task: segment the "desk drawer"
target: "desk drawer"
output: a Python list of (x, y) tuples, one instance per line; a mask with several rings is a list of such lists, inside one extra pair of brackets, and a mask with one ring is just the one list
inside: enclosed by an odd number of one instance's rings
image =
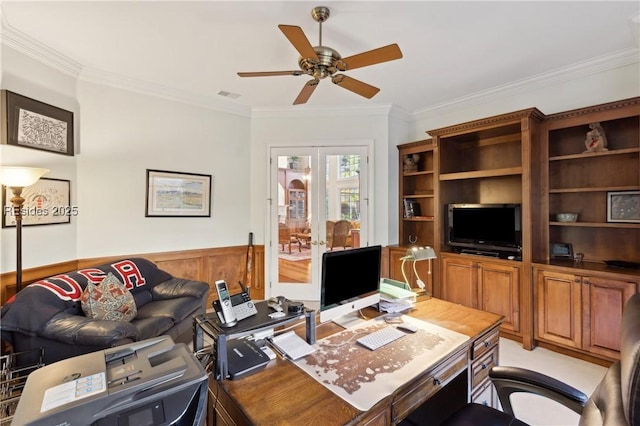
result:
[(498, 347), (494, 346), (489, 352), (473, 362), (471, 368), (472, 390), (475, 390), (477, 386), (481, 384), (488, 376), (489, 370), (494, 366), (498, 364)]
[(498, 344), (499, 340), (499, 332), (497, 328), (495, 331), (488, 334), (479, 339), (475, 342), (473, 346), (471, 359), (475, 360), (477, 359), (496, 345)]
[(497, 396), (496, 391), (494, 386), (490, 380), (488, 380), (481, 385), (474, 393), (472, 397), (471, 402), (476, 403), (495, 408), (497, 408)]
[(462, 352), (451, 359), (432, 372), (428, 373), (419, 379), (398, 395), (398, 396), (392, 404), (392, 423), (394, 424), (405, 417), (411, 412), (444, 386), (467, 367), (467, 358), (466, 353)]

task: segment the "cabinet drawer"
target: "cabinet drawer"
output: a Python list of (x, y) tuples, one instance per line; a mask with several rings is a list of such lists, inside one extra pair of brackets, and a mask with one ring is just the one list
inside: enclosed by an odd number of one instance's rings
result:
[(480, 386), (474, 393), (472, 397), (471, 402), (495, 408), (497, 408), (496, 399), (497, 396), (495, 388), (489, 379)]
[(492, 349), (499, 341), (499, 332), (500, 331), (496, 330), (488, 334), (479, 339), (475, 342), (473, 346), (471, 359), (475, 360), (482, 356), (485, 353)]
[(392, 423), (397, 423), (439, 390), (460, 373), (464, 371), (467, 366), (467, 354), (463, 352), (451, 359), (434, 371), (427, 374), (415, 382), (400, 394), (392, 404)]
[(488, 376), (489, 370), (498, 363), (498, 348), (494, 347), (490, 352), (486, 354), (477, 360), (473, 362), (471, 367), (472, 389), (473, 390), (483, 382)]

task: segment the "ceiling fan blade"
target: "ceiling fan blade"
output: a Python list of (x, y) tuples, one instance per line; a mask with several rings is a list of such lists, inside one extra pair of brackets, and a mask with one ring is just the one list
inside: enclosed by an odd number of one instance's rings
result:
[(345, 71), (389, 61), (399, 59), (403, 57), (401, 50), (397, 44), (392, 44), (387, 46), (365, 52), (342, 59), (342, 61), (347, 65)]
[(298, 96), (295, 100), (293, 104), (294, 105), (302, 104), (307, 102), (310, 97), (313, 93), (319, 82), (319, 80), (315, 79), (307, 82), (302, 89)]
[(280, 29), (303, 58), (311, 58), (316, 60), (320, 60), (319, 59), (313, 47), (306, 36), (301, 28), (297, 26), (285, 25), (278, 25), (279, 29)]
[(342, 87), (366, 98), (370, 99), (378, 93), (380, 89), (376, 87), (370, 85), (361, 81), (350, 77), (343, 74), (338, 74), (332, 77), (332, 82)]
[(297, 76), (303, 74), (303, 72), (299, 70), (292, 71), (280, 71), (258, 72), (237, 72), (238, 76), (243, 77), (256, 77), (273, 76), (277, 76), (292, 75)]

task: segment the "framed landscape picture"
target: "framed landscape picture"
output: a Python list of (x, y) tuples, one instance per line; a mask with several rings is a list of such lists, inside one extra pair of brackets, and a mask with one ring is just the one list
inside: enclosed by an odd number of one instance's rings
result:
[[(25, 200), (22, 209), (22, 225), (25, 226), (59, 224), (70, 223), (72, 216), (77, 216), (78, 212), (77, 207), (70, 205), (70, 181), (61, 179), (40, 178), (36, 183), (24, 189), (21, 195)], [(15, 227), (16, 223), (12, 205), (10, 201), (12, 197), (12, 191), (7, 187), (3, 185), (3, 215), (2, 228)]]
[(211, 175), (155, 170), (147, 169), (146, 209), (145, 217), (211, 217)]
[(2, 143), (47, 151), (70, 156), (74, 156), (74, 144), (73, 113), (51, 105), (5, 90), (1, 91), (2, 112), (1, 123)]

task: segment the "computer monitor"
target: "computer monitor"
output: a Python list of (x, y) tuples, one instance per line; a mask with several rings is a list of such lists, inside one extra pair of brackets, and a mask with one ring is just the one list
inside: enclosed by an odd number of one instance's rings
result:
[(320, 322), (334, 321), (344, 326), (345, 316), (355, 317), (358, 311), (362, 308), (376, 304), (380, 301), (381, 246), (373, 246), (339, 251), (325, 252), (322, 259), (321, 293), (320, 308)]

